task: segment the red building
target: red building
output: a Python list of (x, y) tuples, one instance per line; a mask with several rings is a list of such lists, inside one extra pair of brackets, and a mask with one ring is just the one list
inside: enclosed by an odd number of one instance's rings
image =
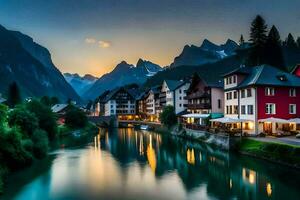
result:
[[(267, 65), (260, 65), (262, 66), (250, 67), (242, 67), (229, 73), (224, 76), (225, 104), (225, 117), (236, 118), (246, 121), (243, 125), (244, 132), (251, 134), (257, 134), (262, 132), (266, 133), (279, 135), (284, 134), (292, 129), (296, 130), (296, 125), (292, 123), (289, 120), (300, 117), (300, 78), (296, 75), (284, 72), (274, 67)], [(234, 128), (239, 128), (240, 124), (236, 124)]]

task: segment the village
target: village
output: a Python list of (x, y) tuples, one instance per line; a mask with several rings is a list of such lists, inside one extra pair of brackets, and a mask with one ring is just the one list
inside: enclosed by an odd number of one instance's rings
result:
[(300, 131), (300, 98), (297, 96), (300, 95), (300, 65), (296, 66), (291, 74), (281, 71), (277, 68), (267, 65), (253, 67), (246, 67), (242, 66), (235, 70), (226, 74), (221, 78), (217, 78), (210, 80), (199, 74), (195, 74), (189, 79), (177, 81), (173, 80), (164, 80), (162, 84), (151, 88), (141, 92), (134, 88), (129, 89), (122, 87), (104, 93), (98, 98), (91, 115), (98, 116), (117, 116), (119, 120), (126, 121), (138, 121), (160, 123), (159, 116), (162, 112), (165, 106), (173, 106), (179, 123), (183, 125), (184, 128), (199, 131), (208, 131), (212, 133), (224, 133), (232, 136), (236, 135), (251, 136), (272, 136), (279, 137), (297, 135)]

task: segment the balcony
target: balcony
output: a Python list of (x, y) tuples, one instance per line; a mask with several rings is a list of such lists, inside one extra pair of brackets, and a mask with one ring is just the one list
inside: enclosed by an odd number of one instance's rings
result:
[(187, 104), (187, 108), (190, 109), (211, 109), (211, 104), (207, 103), (201, 103), (199, 104)]
[(166, 93), (164, 92), (159, 94), (159, 98), (165, 98), (166, 97)]
[(200, 91), (192, 93), (191, 93), (186, 96), (186, 99), (194, 99), (205, 98), (209, 98), (210, 96), (210, 94), (206, 92)]

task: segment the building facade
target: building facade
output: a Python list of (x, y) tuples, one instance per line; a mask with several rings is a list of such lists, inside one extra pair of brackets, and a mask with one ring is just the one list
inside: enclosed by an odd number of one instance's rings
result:
[(243, 67), (229, 73), (224, 76), (225, 104), (225, 116), (231, 118), (236, 118), (245, 120), (242, 128), (244, 132), (251, 134), (255, 134), (263, 132), (272, 134), (276, 132), (285, 131), (288, 127), (288, 123), (279, 123), (282, 121), (300, 117), (300, 78), (294, 75), (279, 70), (271, 66), (265, 65), (253, 67)]

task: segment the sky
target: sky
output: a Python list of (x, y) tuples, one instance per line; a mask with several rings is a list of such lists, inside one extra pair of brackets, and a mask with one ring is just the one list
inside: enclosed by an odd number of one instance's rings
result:
[(178, 56), (186, 44), (200, 46), (205, 37), (216, 44), (224, 43), (228, 38), (238, 41), (241, 33), (248, 39), (250, 23), (257, 14), (262, 15), (269, 26), (275, 24), (284, 39), (290, 31), (295, 37), (300, 35), (300, 0), (194, 0), (48, 0), (0, 0), (0, 24), (11, 30), (18, 30), (32, 37), (38, 43), (46, 47), (50, 50), (55, 65), (63, 72), (78, 73), (82, 75), (88, 73), (98, 77), (109, 72), (120, 62), (124, 60), (131, 64), (136, 64), (139, 58), (149, 60), (162, 66), (168, 65), (173, 61), (174, 57)]

